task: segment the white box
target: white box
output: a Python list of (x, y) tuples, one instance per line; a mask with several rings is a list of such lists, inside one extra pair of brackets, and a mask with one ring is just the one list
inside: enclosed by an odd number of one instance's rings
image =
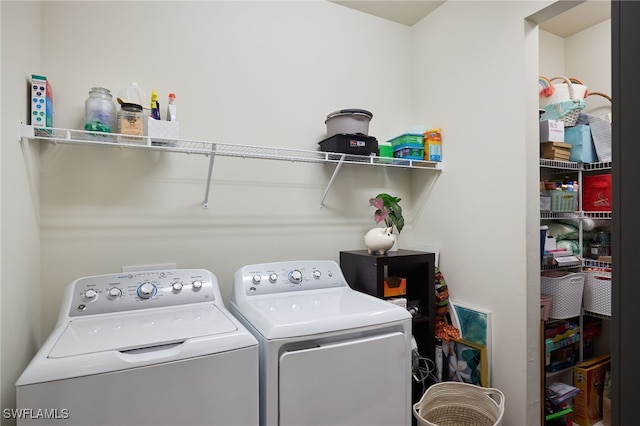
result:
[(565, 142), (564, 133), (564, 122), (559, 120), (545, 120), (540, 122), (540, 143), (549, 142)]
[(147, 126), (148, 136), (151, 142), (151, 145), (168, 146), (177, 146), (179, 137), (179, 122), (175, 121), (155, 120), (149, 117), (148, 119)]

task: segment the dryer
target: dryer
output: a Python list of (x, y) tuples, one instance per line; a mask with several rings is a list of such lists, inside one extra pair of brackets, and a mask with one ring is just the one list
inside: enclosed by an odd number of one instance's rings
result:
[(205, 269), (172, 269), (103, 275), (80, 278), (68, 285), (56, 326), (16, 383), (18, 425), (138, 426), (143, 425), (254, 425), (258, 423), (258, 341), (223, 305), (216, 277)]
[(236, 271), (229, 309), (259, 341), (260, 424), (264, 426), (341, 425), (357, 426), (361, 425), (402, 426), (411, 425), (411, 317), (406, 309), (350, 288), (336, 261), (321, 260), (317, 261), (293, 261), (247, 265)]

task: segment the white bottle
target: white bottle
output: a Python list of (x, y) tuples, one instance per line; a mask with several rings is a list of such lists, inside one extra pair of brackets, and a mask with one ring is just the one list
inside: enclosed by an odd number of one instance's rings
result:
[(118, 92), (118, 96), (123, 102), (127, 103), (131, 103), (140, 105), (144, 108), (148, 107), (146, 95), (144, 91), (140, 88), (136, 82), (130, 82), (128, 86), (122, 89)]
[(169, 93), (169, 98), (168, 103), (166, 120), (169, 121), (177, 121), (176, 114), (177, 116), (177, 110), (175, 102), (176, 96), (174, 93)]

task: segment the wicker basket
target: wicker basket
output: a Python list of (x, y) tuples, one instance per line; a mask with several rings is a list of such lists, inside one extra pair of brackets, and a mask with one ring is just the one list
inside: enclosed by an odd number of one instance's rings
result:
[(585, 282), (583, 298), (583, 304), (585, 311), (607, 316), (611, 316), (611, 288), (612, 280), (610, 270), (606, 269), (585, 270)]
[(569, 273), (565, 275), (557, 275), (564, 273), (557, 271), (550, 271), (541, 276), (541, 293), (551, 297), (551, 302), (549, 318), (556, 319), (564, 319), (576, 317), (581, 315), (582, 301), (585, 279), (585, 273)]
[(487, 388), (460, 382), (444, 382), (435, 384), (428, 388), (419, 401), (413, 405), (413, 411), (419, 425), (424, 426), (499, 426), (503, 419), (505, 396), (500, 390), (493, 388)]
[[(550, 81), (561, 79), (566, 83), (553, 85), (556, 92), (553, 96), (549, 98), (550, 103), (541, 107), (546, 112), (540, 116), (540, 120), (563, 120), (565, 128), (575, 126), (581, 112), (585, 107), (585, 103), (583, 99), (587, 90), (586, 86), (579, 84), (574, 84), (568, 77), (553, 77)], [(578, 88), (580, 93), (575, 93)]]

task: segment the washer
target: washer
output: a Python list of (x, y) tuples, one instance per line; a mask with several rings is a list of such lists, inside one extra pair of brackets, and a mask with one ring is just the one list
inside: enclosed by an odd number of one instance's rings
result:
[(366, 425), (395, 426), (411, 424), (411, 316), (405, 309), (369, 295), (354, 290), (349, 287), (337, 263), (332, 260), (265, 263), (245, 266), (236, 272), (230, 310), (258, 338), (260, 355), (260, 424), (264, 426), (339, 425)]
[(258, 345), (256, 340), (223, 305), (216, 277), (211, 272), (201, 269), (173, 269), (104, 275), (80, 278), (68, 285), (56, 326), (16, 383), (18, 425), (76, 425), (80, 426), (151, 425), (258, 425)]

